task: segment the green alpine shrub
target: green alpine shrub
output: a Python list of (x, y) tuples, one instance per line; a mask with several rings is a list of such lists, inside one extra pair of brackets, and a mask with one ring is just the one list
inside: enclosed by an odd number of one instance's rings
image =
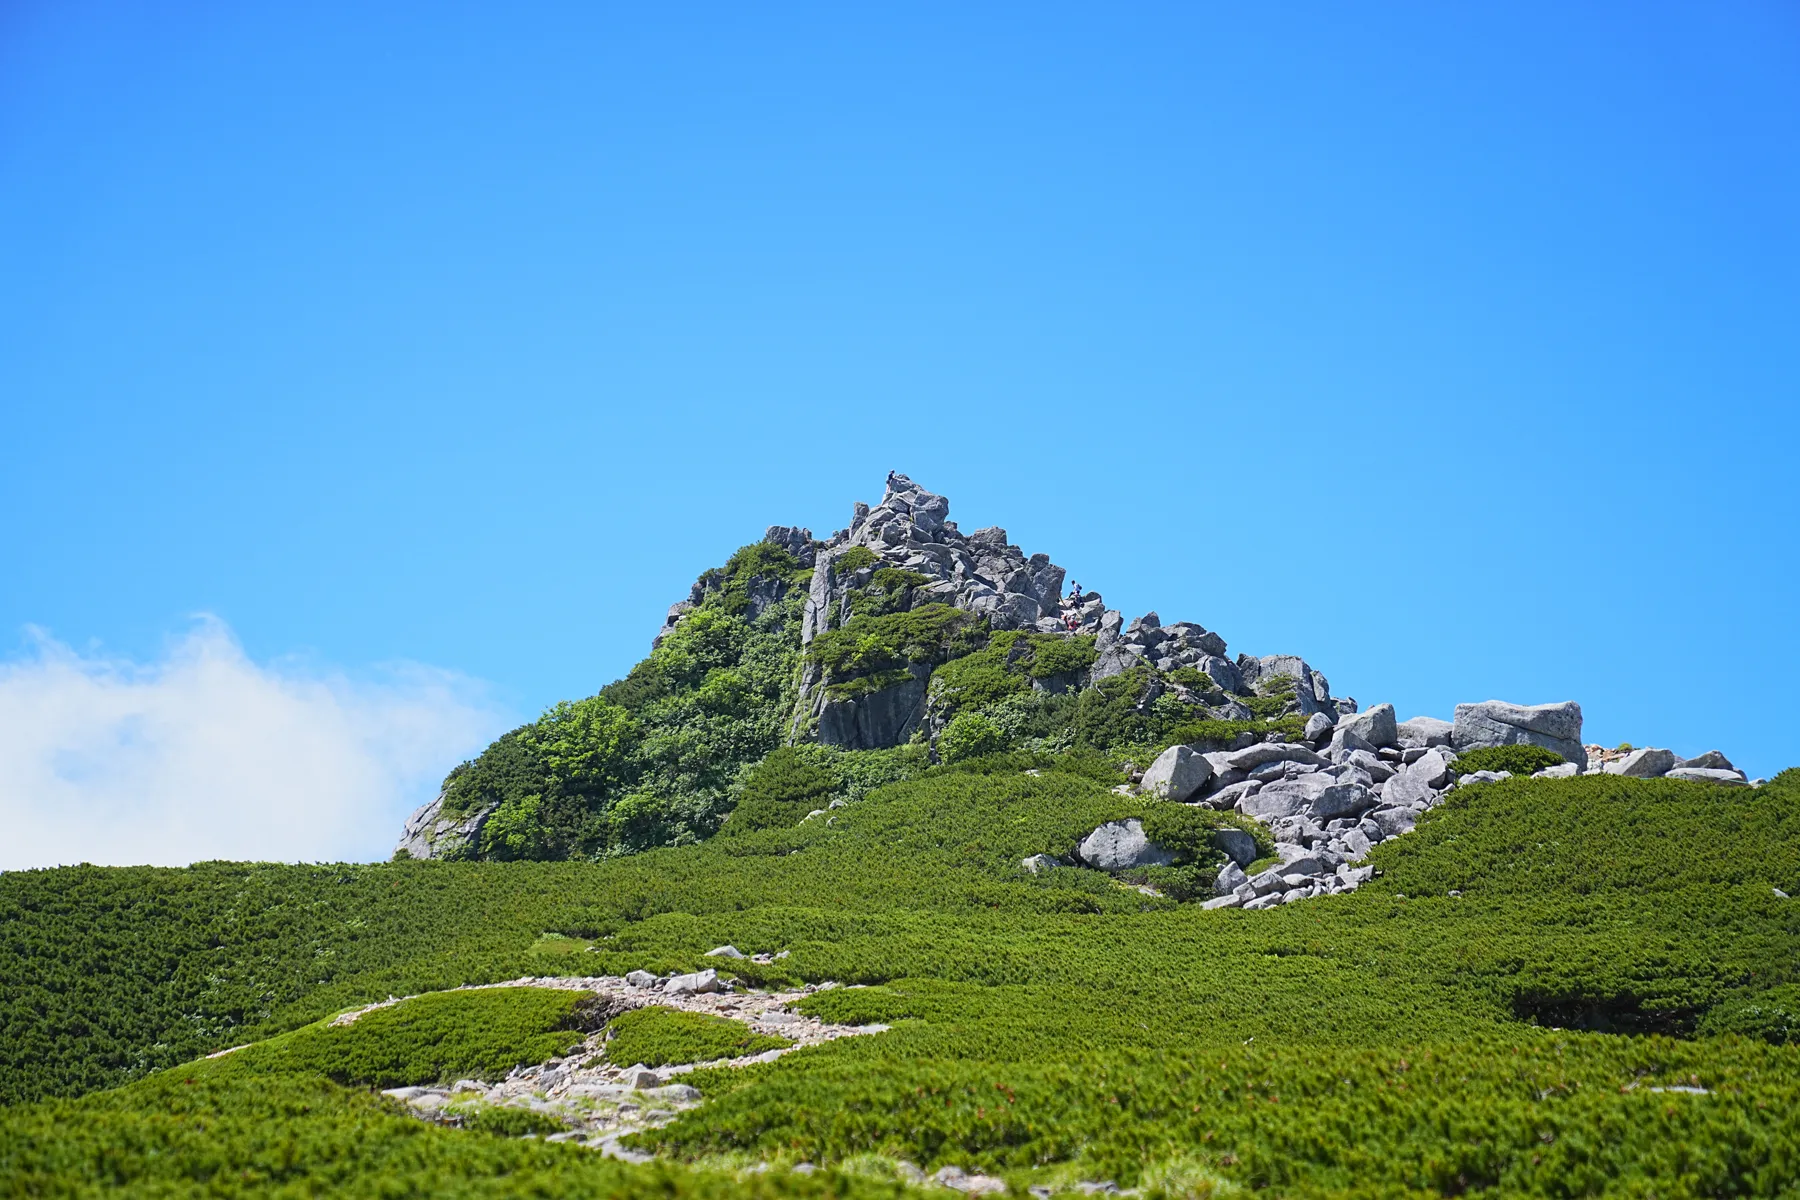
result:
[(1467, 751), (1457, 756), (1452, 765), (1459, 773), (1466, 774), (1478, 771), (1508, 772), (1516, 776), (1521, 775), (1528, 776), (1546, 768), (1562, 764), (1565, 760), (1561, 755), (1540, 746), (1525, 744), (1481, 748)]

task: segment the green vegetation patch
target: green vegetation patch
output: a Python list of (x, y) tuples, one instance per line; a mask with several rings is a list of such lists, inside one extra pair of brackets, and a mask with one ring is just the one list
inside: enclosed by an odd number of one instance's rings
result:
[(752, 1032), (743, 1022), (712, 1015), (654, 1006), (623, 1013), (612, 1021), (605, 1049), (607, 1059), (615, 1064), (655, 1066), (701, 1062), (752, 1055), (793, 1045), (789, 1039)]
[(1468, 750), (1457, 756), (1452, 766), (1459, 772), (1465, 774), (1479, 771), (1506, 772), (1516, 775), (1528, 776), (1546, 768), (1562, 764), (1566, 761), (1561, 755), (1542, 747), (1528, 744), (1518, 744)]
[(571, 990), (524, 987), (496, 987), (434, 993), (368, 1012), (348, 1025), (314, 1025), (263, 1046), (240, 1052), (268, 1069), (317, 1073), (342, 1084), (359, 1084), (381, 1088), (450, 1082), (458, 1078), (501, 1079), (515, 1067), (565, 1055), (583, 1040), (583, 1026), (594, 1022), (594, 996)]

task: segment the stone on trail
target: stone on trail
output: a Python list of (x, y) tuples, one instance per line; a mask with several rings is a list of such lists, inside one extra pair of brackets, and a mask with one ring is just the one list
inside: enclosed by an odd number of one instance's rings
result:
[(649, 988), (657, 986), (662, 982), (659, 978), (649, 972), (640, 969), (629, 972), (624, 978), (628, 985), (637, 988)]
[(1101, 825), (1082, 840), (1077, 852), (1081, 860), (1090, 867), (1111, 872), (1146, 866), (1165, 866), (1173, 863), (1174, 856), (1148, 839), (1140, 820), (1134, 818)]
[(1201, 753), (1186, 745), (1176, 745), (1162, 752), (1144, 773), (1140, 786), (1143, 791), (1160, 799), (1176, 802), (1185, 802), (1203, 787), (1213, 775), (1212, 764)]
[(677, 976), (667, 981), (662, 988), (666, 995), (692, 995), (718, 992), (720, 988), (716, 970), (711, 969)]

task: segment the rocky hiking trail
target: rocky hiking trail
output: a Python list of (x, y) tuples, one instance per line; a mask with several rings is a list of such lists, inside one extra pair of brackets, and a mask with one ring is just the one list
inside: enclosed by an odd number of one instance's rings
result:
[[(540, 988), (576, 991), (595, 995), (609, 1014), (609, 1025), (593, 1033), (566, 1056), (516, 1068), (497, 1083), (464, 1078), (445, 1086), (413, 1086), (388, 1089), (382, 1093), (404, 1103), (415, 1117), (458, 1127), (486, 1109), (513, 1108), (540, 1114), (566, 1125), (565, 1131), (545, 1136), (546, 1141), (574, 1143), (629, 1162), (648, 1162), (652, 1156), (619, 1145), (620, 1137), (663, 1125), (702, 1102), (699, 1090), (678, 1081), (682, 1075), (702, 1068), (739, 1067), (772, 1062), (792, 1052), (846, 1037), (876, 1035), (890, 1028), (880, 1024), (855, 1026), (831, 1024), (788, 1009), (806, 996), (842, 986), (831, 981), (787, 991), (731, 990), (713, 969), (661, 978), (639, 971), (626, 976), (531, 976), (453, 990), (464, 991), (503, 988)], [(742, 1022), (751, 1032), (787, 1038), (789, 1045), (739, 1057), (665, 1066), (615, 1065), (604, 1057), (611, 1017), (651, 1005)], [(370, 1004), (337, 1016), (332, 1025), (350, 1025), (365, 1015), (415, 997), (401, 997)]]

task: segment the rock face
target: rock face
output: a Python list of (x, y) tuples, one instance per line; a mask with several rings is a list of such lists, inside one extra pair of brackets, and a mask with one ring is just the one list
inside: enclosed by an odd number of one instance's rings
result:
[(1586, 769), (1587, 755), (1581, 740), (1582, 715), (1579, 704), (1572, 701), (1532, 706), (1490, 700), (1485, 702), (1456, 705), (1451, 744), (1459, 752), (1482, 748), (1521, 744), (1539, 745)]
[(1077, 852), (1083, 864), (1096, 869), (1113, 872), (1148, 866), (1167, 866), (1175, 861), (1174, 855), (1151, 842), (1144, 833), (1142, 822), (1135, 818), (1101, 825), (1081, 841)]
[(455, 857), (465, 848), (475, 845), (487, 821), (499, 805), (489, 805), (461, 818), (443, 816), (444, 795), (441, 791), (436, 798), (413, 812), (406, 822), (396, 852), (417, 859), (427, 859)]
[(923, 719), (930, 668), (914, 666), (904, 681), (848, 699), (832, 699), (827, 695), (819, 709), (818, 733), (821, 743), (853, 749), (871, 749), (899, 745), (910, 738)]

